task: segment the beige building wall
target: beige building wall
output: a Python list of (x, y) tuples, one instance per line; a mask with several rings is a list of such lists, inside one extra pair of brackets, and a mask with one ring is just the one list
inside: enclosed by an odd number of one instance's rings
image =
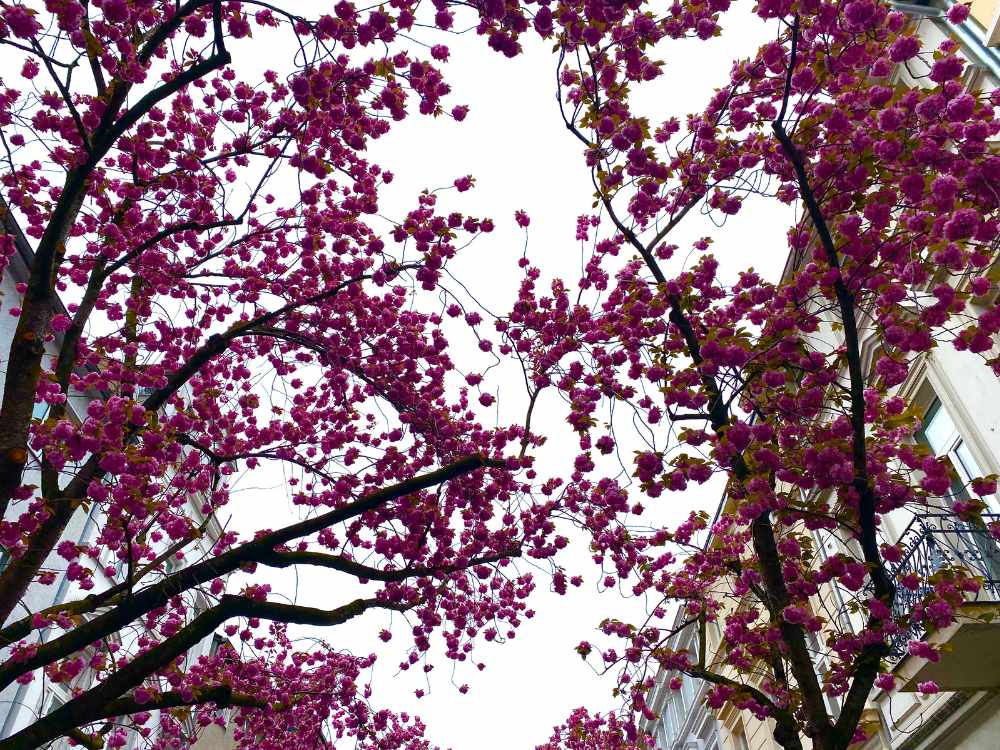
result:
[(998, 0), (973, 0), (970, 7), (970, 15), (982, 26), (986, 29), (990, 29), (995, 19), (998, 7)]
[(750, 714), (727, 707), (727, 710), (720, 711), (720, 750), (782, 750), (773, 739), (773, 721), (760, 721)]
[(191, 746), (191, 750), (235, 750), (236, 744), (230, 731), (214, 724), (205, 728), (201, 733), (197, 741)]

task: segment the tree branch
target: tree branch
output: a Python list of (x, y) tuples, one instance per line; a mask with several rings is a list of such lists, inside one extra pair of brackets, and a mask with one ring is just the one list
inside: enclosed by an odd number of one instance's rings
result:
[[(831, 268), (837, 271), (834, 289), (844, 330), (846, 355), (850, 382), (850, 419), (852, 427), (852, 456), (854, 477), (852, 485), (858, 494), (859, 540), (877, 598), (890, 607), (895, 597), (895, 586), (887, 575), (877, 544), (876, 499), (871, 483), (867, 463), (864, 390), (865, 384), (856, 311), (856, 297), (848, 288), (842, 276), (838, 252), (822, 210), (811, 186), (802, 156), (783, 125), (791, 92), (790, 81), (794, 66), (798, 33), (798, 20), (796, 16), (792, 29), (791, 55), (781, 111), (772, 126), (786, 157), (792, 165), (801, 197)], [(855, 673), (841, 713), (832, 729), (833, 739), (845, 746), (851, 740), (878, 671), (882, 658), (889, 648), (883, 641), (864, 646), (855, 666)], [(875, 629), (880, 625), (878, 620), (869, 618), (869, 627)]]
[(354, 618), (373, 608), (404, 611), (415, 605), (380, 601), (376, 599), (358, 599), (332, 610), (325, 610), (250, 599), (238, 596), (226, 595), (221, 598), (219, 604), (198, 616), (173, 636), (137, 656), (129, 663), (122, 665), (102, 682), (77, 696), (24, 729), (0, 741), (0, 750), (34, 750), (76, 728), (107, 716), (107, 706), (141, 684), (150, 675), (166, 666), (210, 634), (225, 621), (234, 617), (256, 617), (267, 620), (318, 626), (335, 626)]
[(234, 692), (232, 686), (227, 684), (215, 685), (192, 689), (190, 698), (176, 691), (153, 694), (150, 700), (140, 703), (133, 697), (123, 697), (110, 701), (101, 708), (99, 718), (110, 718), (148, 711), (161, 710), (214, 703), (219, 707), (237, 706), (263, 709), (274, 706), (249, 694)]
[[(41, 372), (40, 364), (44, 349), (42, 344), (53, 310), (55, 272), (65, 252), (65, 242), (87, 194), (87, 183), (93, 171), (119, 138), (152, 108), (190, 83), (229, 63), (232, 59), (224, 46), (220, 25), (216, 24), (215, 52), (207, 59), (200, 61), (162, 85), (150, 91), (122, 115), (117, 117), (133, 84), (121, 80), (115, 81), (108, 93), (106, 106), (100, 122), (93, 132), (88, 158), (67, 173), (63, 188), (35, 250), (17, 327), (10, 350), (0, 416), (0, 516), (4, 513), (15, 489), (19, 486), (27, 458), (26, 444), (34, 397)], [(166, 23), (160, 26), (140, 52), (140, 61), (147, 62), (158, 47), (181, 23), (183, 11), (190, 12), (208, 2), (188, 2)], [(14, 595), (0, 599), (0, 621), (9, 616), (28, 583), (10, 581), (4, 593)], [(216, 16), (221, 12), (221, 3), (215, 1)]]
[(18, 662), (9, 659), (0, 668), (0, 690), (20, 676), (68, 655), (123, 628), (137, 618), (167, 603), (170, 598), (192, 588), (233, 572), (247, 562), (257, 562), (273, 552), (274, 548), (350, 519), (390, 502), (484, 467), (505, 468), (506, 462), (477, 455), (462, 458), (438, 469), (373, 492), (345, 506), (258, 537), (218, 556), (188, 567), (131, 595), (106, 612), (39, 646), (31, 658)]
[(284, 551), (268, 553), (257, 557), (256, 561), (269, 567), (284, 568), (296, 565), (309, 565), (327, 568), (350, 574), (360, 579), (388, 582), (397, 582), (416, 577), (427, 577), (458, 572), (474, 566), (490, 564), (521, 555), (521, 547), (514, 547), (495, 554), (471, 559), (466, 564), (435, 567), (408, 567), (395, 570), (385, 570), (368, 566), (342, 556), (310, 551)]
[(693, 677), (704, 680), (712, 684), (728, 687), (738, 692), (743, 692), (747, 694), (756, 702), (767, 709), (770, 715), (776, 721), (775, 738), (787, 750), (802, 750), (802, 744), (798, 734), (797, 727), (794, 717), (789, 710), (778, 706), (771, 698), (758, 689), (703, 668), (693, 668), (685, 671)]

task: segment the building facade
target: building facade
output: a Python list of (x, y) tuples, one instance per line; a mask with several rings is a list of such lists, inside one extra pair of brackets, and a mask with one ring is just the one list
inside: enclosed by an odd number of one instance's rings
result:
[[(904, 649), (913, 632), (899, 634), (890, 663), (898, 687), (891, 694), (875, 689), (861, 720), (871, 731), (868, 741), (857, 745), (858, 750), (1000, 750), (1000, 550), (985, 532), (962, 524), (943, 500), (941, 508), (917, 515), (904, 508), (884, 517), (883, 533), (889, 543), (900, 543), (905, 557), (889, 573), (916, 569), (929, 572), (950, 564), (965, 566), (984, 580), (981, 592), (965, 606), (957, 623), (932, 635), (929, 642), (944, 645), (942, 658), (936, 664), (907, 654)], [(943, 346), (923, 354), (898, 392), (921, 416), (922, 428), (917, 437), (937, 456), (948, 458), (959, 486), (977, 477), (1000, 473), (1000, 382), (978, 356)], [(643, 728), (654, 737), (657, 750), (781, 750), (773, 738), (773, 724), (729, 706), (713, 713), (704, 705), (705, 683), (661, 670), (649, 702), (658, 719), (645, 722)], [(992, 91), (1000, 84), (1000, 0), (973, 0), (969, 17), (963, 24), (951, 24), (946, 15), (951, 0), (926, 0), (922, 2), (895, 2), (891, 5), (912, 17), (926, 49), (934, 49), (948, 37), (958, 42), (967, 61), (966, 84), (971, 90)], [(844, 605), (849, 597), (832, 584), (815, 597), (814, 609), (858, 633), (863, 627), (863, 618)], [(706, 627), (707, 664), (719, 664), (726, 645), (718, 625)], [(831, 533), (813, 532), (816, 547), (824, 557), (838, 553), (844, 544)], [(697, 630), (689, 626), (675, 635), (668, 645), (675, 650), (696, 649)], [(899, 613), (911, 609), (926, 593), (902, 590), (895, 607)], [(919, 87), (922, 71), (912, 67), (895, 72), (899, 83)], [(818, 334), (825, 343), (839, 344), (842, 335), (829, 324)], [(1000, 497), (988, 498), (987, 520), (1000, 520)], [(918, 682), (935, 680), (942, 692), (926, 695), (917, 691)], [(863, 347), (869, 369), (877, 356), (874, 336)], [(818, 673), (824, 672), (819, 639), (812, 644)], [(839, 699), (825, 696), (831, 717), (839, 716)], [(669, 682), (679, 677), (682, 681), (678, 691)]]
[[(720, 735), (720, 723), (716, 715), (705, 704), (706, 683), (686, 675), (673, 675), (659, 671), (649, 702), (650, 707), (659, 718), (655, 721), (646, 723), (645, 730), (655, 737), (656, 747), (660, 750), (719, 750), (725, 746)], [(697, 653), (699, 633), (695, 627), (686, 627), (679, 630), (668, 642), (668, 648), (677, 651), (687, 651), (693, 655)], [(685, 618), (679, 609), (672, 624), (673, 629), (680, 628)], [(671, 679), (681, 680), (680, 689), (675, 689), (669, 683)], [(707, 645), (711, 650), (718, 639), (708, 638)]]

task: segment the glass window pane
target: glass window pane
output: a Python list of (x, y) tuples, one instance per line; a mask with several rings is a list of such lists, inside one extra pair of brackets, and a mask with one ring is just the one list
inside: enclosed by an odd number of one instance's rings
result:
[(668, 746), (668, 741), (662, 721), (657, 724), (656, 730), (657, 744), (659, 748), (664, 749)]
[(676, 696), (669, 704), (672, 718), (673, 732), (675, 738), (679, 733), (684, 720), (684, 711), (681, 702), (680, 696)]
[(983, 476), (982, 471), (968, 449), (968, 445), (960, 439), (954, 450), (954, 464), (963, 482), (969, 482), (971, 479)]
[(44, 420), (49, 409), (49, 404), (46, 402), (37, 402), (33, 404), (32, 417), (39, 420)]
[(682, 694), (685, 707), (689, 707), (693, 704), (695, 690), (694, 681), (688, 677), (684, 677), (682, 684)]
[(954, 439), (955, 433), (955, 426), (947, 412), (941, 405), (939, 401), (935, 401), (934, 405), (929, 409), (924, 421), (924, 427), (918, 435), (931, 449), (936, 456), (947, 452), (950, 448), (949, 441)]
[(668, 701), (665, 705), (662, 714), (662, 721), (667, 744), (672, 742), (676, 734), (676, 725), (673, 713), (672, 705), (672, 701)]
[(702, 721), (702, 727), (699, 736), (703, 741), (707, 749), (714, 747), (717, 743), (718, 734), (716, 722), (713, 714), (708, 711), (703, 707), (701, 710), (704, 717)]

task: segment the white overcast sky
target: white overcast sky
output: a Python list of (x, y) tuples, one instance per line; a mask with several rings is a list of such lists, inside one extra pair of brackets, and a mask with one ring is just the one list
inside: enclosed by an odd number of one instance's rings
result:
[[(549, 44), (525, 34), (525, 53), (515, 60), (504, 59), (471, 34), (433, 39), (448, 44), (453, 55), (444, 68), (453, 90), (447, 105), (468, 104), (471, 112), (463, 123), (412, 116), (370, 149), (372, 159), (395, 172), (396, 179), (383, 195), (383, 214), (399, 217), (412, 206), (420, 189), (447, 186), (457, 177), (472, 173), (478, 182), (470, 193), (444, 195), (450, 208), (496, 220), (497, 230), (477, 241), (449, 266), (489, 308), (508, 311), (521, 277), (515, 263), (523, 249), (524, 233), (513, 224), (513, 211), (524, 208), (531, 217), (528, 254), (547, 275), (560, 274), (575, 283), (581, 250), (574, 240), (576, 216), (591, 212), (592, 192), (578, 142), (563, 127), (555, 101), (555, 58)], [(581, 544), (579, 568), (587, 583), (564, 598), (549, 593), (543, 579), (531, 604), (538, 614), (521, 627), (515, 639), (501, 646), (486, 644), (473, 655), (488, 665), (482, 673), (463, 663), (453, 676), (450, 663), (438, 658), (428, 684), (418, 669), (399, 674), (397, 666), (408, 640), (408, 629), (400, 621), (388, 650), (373, 637), (387, 621), (378, 614), (322, 634), (335, 645), (360, 653), (370, 649), (383, 653), (374, 670), (374, 704), (419, 715), (427, 724), (430, 741), (453, 750), (501, 750), (534, 748), (579, 704), (604, 711), (615, 706), (611, 680), (598, 678), (573, 650), (582, 639), (596, 640), (595, 626), (606, 616), (626, 617), (640, 605), (595, 589), (597, 573)], [(733, 58), (750, 55), (773, 32), (743, 7), (731, 13), (722, 38), (708, 42), (690, 41), (667, 43), (659, 56), (668, 62), (665, 75), (642, 96), (643, 109), (654, 124), (702, 108), (714, 89), (726, 82)], [(756, 200), (719, 231), (703, 216), (691, 216), (677, 243), (682, 246), (707, 233), (717, 237), (713, 249), (732, 272), (752, 265), (773, 279), (784, 265), (789, 208)], [(257, 476), (251, 489), (238, 494), (236, 528), (275, 526), (281, 523), (280, 476), (269, 482)], [(290, 572), (274, 582), (278, 590), (304, 604), (332, 607), (353, 594), (336, 589), (327, 574), (304, 570), (296, 583)], [(710, 483), (690, 492), (662, 497), (654, 509), (664, 524), (674, 523), (694, 508), (715, 509), (722, 485)], [(572, 457), (577, 445), (556, 398), (541, 403), (535, 424), (549, 435), (548, 456)], [(523, 414), (523, 390), (514, 379), (499, 388), (499, 422), (510, 423)], [(413, 690), (429, 688), (429, 694), (418, 701)], [(467, 695), (457, 692), (463, 682), (471, 686)]]

